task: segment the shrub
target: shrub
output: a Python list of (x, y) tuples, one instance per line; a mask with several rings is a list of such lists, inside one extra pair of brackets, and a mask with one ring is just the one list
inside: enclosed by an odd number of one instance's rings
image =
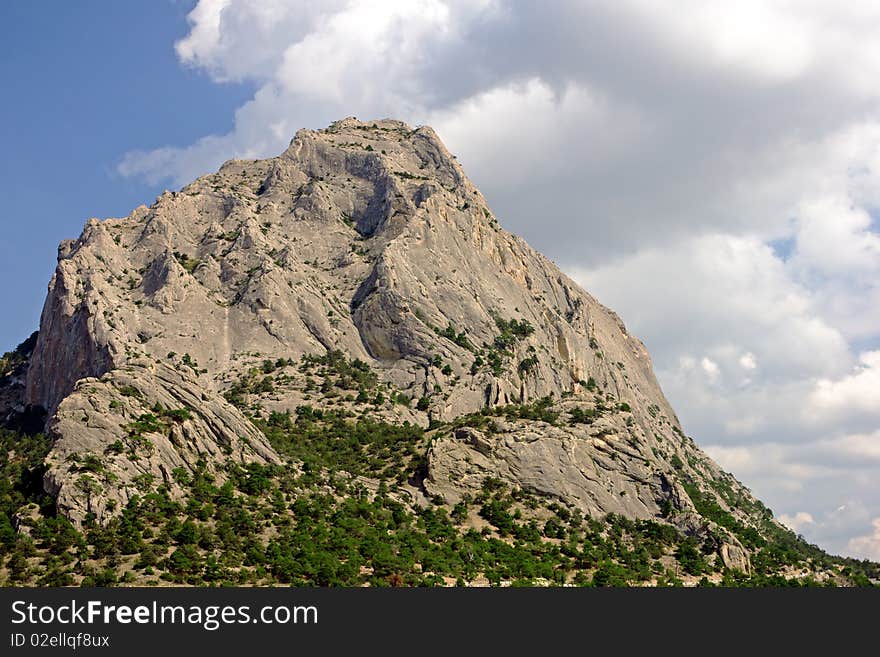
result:
[(534, 355), (532, 355), (523, 360), (519, 363), (518, 370), (521, 375), (529, 372), (533, 370), (537, 367), (538, 361), (537, 357)]

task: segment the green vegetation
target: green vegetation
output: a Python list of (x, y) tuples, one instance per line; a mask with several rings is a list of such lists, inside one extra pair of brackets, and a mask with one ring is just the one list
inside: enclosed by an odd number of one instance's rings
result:
[(42, 433), (32, 436), (0, 428), (0, 542), (6, 543), (14, 533), (11, 523), (12, 517), (23, 505), (33, 502), (45, 509), (50, 509), (54, 504), (53, 499), (43, 492), (42, 479), (45, 469), (43, 462), (51, 447), (51, 440)]
[(178, 262), (189, 274), (193, 274), (201, 263), (201, 259), (194, 258), (182, 253), (175, 251), (173, 255)]
[(38, 335), (35, 331), (30, 337), (19, 345), (15, 350), (6, 353), (0, 356), (0, 378), (3, 378), (25, 362), (28, 356), (33, 351)]
[[(492, 314), (499, 332), (491, 344), (484, 345), (483, 349), (476, 352), (476, 358), (471, 368), (471, 373), (476, 374), (485, 364), (495, 376), (501, 376), (506, 368), (508, 360), (513, 356), (515, 346), (520, 342), (534, 333), (534, 328), (526, 319), (518, 320), (514, 319), (506, 320), (497, 315)], [(522, 376), (533, 370), (537, 365), (537, 358), (534, 352), (534, 347), (529, 347), (530, 355), (521, 361), (518, 366), (518, 372)]]
[(122, 386), (119, 390), (120, 394), (125, 397), (142, 398), (142, 393), (138, 389), (132, 386)]
[(402, 170), (400, 171), (394, 171), (395, 175), (404, 179), (413, 180), (429, 180), (427, 176), (411, 174)]
[(494, 318), (500, 333), (495, 339), (494, 344), (499, 350), (506, 350), (513, 346), (517, 342), (533, 334), (535, 328), (525, 319), (517, 321), (516, 319), (509, 320), (505, 320), (496, 315)]
[[(333, 350), (321, 355), (309, 354), (302, 356), (298, 362), (286, 358), (266, 359), (258, 366), (250, 366), (224, 393), (226, 400), (241, 409), (258, 416), (263, 410), (261, 400), (253, 397), (294, 389), (307, 393), (304, 399), (309, 400), (313, 394), (322, 399), (325, 405), (349, 408), (370, 405), (378, 407), (391, 403), (412, 407), (414, 398), (410, 393), (399, 390), (390, 384), (380, 381), (378, 376), (367, 363), (358, 359), (348, 359), (340, 350)], [(427, 410), (430, 400), (418, 398), (416, 402), (418, 410)], [(430, 362), (439, 368), (441, 361), (438, 355)], [(448, 364), (442, 370), (451, 375), (452, 371)], [(297, 373), (291, 373), (290, 367), (296, 367)]]
[(466, 332), (457, 332), (455, 326), (450, 322), (446, 328), (441, 330), (435, 327), (432, 328), (437, 335), (446, 339), (461, 347), (470, 351), (475, 351), (475, 348), (466, 336)]
[(334, 350), (320, 356), (310, 355), (303, 356), (301, 370), (305, 371), (319, 367), (325, 369), (320, 373), (326, 377), (335, 377), (334, 385), (344, 390), (372, 389), (378, 385), (378, 376), (372, 372), (368, 364), (358, 359), (348, 360), (340, 350)]
[[(486, 366), (496, 376), (501, 376), (506, 368), (508, 360), (513, 356), (515, 345), (534, 333), (534, 327), (526, 320), (505, 320), (495, 313), (491, 314), (499, 331), (491, 344), (485, 344), (479, 349), (471, 342), (465, 331), (458, 331), (451, 321), (444, 330), (427, 322), (420, 310), (414, 313), (423, 321), (439, 336), (473, 353), (475, 357), (469, 371), (473, 376)], [(531, 346), (529, 356), (520, 361), (518, 368), (520, 375), (524, 375), (536, 368), (538, 360)], [(435, 361), (434, 366), (440, 367), (439, 363)], [(449, 374), (453, 371), (449, 367)]]
[(601, 411), (591, 408), (574, 407), (569, 410), (569, 422), (571, 425), (582, 424), (592, 424), (595, 419), (601, 415)]
[(529, 404), (515, 404), (484, 408), (481, 412), (459, 416), (452, 424), (456, 427), (467, 426), (477, 428), (491, 432), (495, 429), (492, 417), (503, 417), (508, 420), (528, 420), (545, 422), (549, 424), (556, 424), (560, 414), (553, 406), (553, 397), (548, 396), (539, 399)]
[[(659, 521), (634, 521), (611, 514), (602, 519), (583, 518), (580, 512), (488, 478), (475, 498), (467, 497), (450, 509), (440, 500), (415, 510), (405, 505), (398, 493), (401, 485), (419, 484), (429, 437), (418, 427), (400, 426), (303, 407), (295, 415), (276, 413), (258, 422), (277, 449), (303, 466), (232, 465), (219, 477), (212, 476), (203, 463), (193, 472), (178, 467), (171, 475), (187, 491), (183, 499), (172, 499), (166, 486), (147, 474), (137, 483), (141, 492), (104, 527), (88, 521), (81, 532), (55, 513), (52, 500), (42, 492), (43, 460), (50, 446), (47, 438), (0, 431), (3, 459), (0, 486), (0, 584), (110, 586), (129, 583), (155, 585), (161, 582), (196, 585), (427, 586), (483, 579), (491, 584), (537, 585), (627, 586), (644, 582), (679, 586), (685, 577), (732, 586), (815, 584), (815, 580), (786, 580), (778, 575), (778, 558), (786, 552), (773, 541), (777, 562), (765, 547), (753, 559), (756, 572), (751, 577), (723, 569), (711, 535), (702, 543)], [(879, 575), (876, 564), (826, 557), (827, 564), (855, 583), (868, 584)], [(535, 405), (504, 407), (495, 411), (529, 419), (550, 411), (543, 399)], [(138, 419), (140, 429), (155, 429), (181, 415), (164, 409)], [(43, 511), (25, 521), (27, 533), (15, 532), (12, 521), (17, 510), (33, 502)], [(88, 456), (77, 461), (84, 474), (100, 470), (100, 459)], [(379, 482), (373, 493), (352, 476), (368, 476)], [(695, 491), (704, 512), (725, 518)], [(83, 474), (83, 487), (97, 486), (95, 480)], [(486, 525), (478, 530), (474, 517)]]
[(717, 502), (709, 496), (703, 494), (695, 484), (684, 481), (682, 484), (700, 514), (706, 518), (715, 522), (731, 531), (748, 547), (758, 547), (766, 542), (755, 529), (747, 527), (737, 520), (728, 512), (723, 510)]
[(182, 366), (190, 368), (194, 373), (198, 375), (200, 371), (198, 363), (191, 357), (189, 353), (185, 353), (180, 361)]
[(336, 472), (343, 471), (356, 476), (360, 475), (392, 480), (403, 483), (415, 476), (422, 463), (424, 431), (415, 425), (394, 425), (370, 419), (353, 419), (346, 412), (317, 410), (307, 406), (300, 406), (294, 419), (289, 413), (273, 413), (265, 420), (257, 418), (256, 422), (278, 452), (302, 464), (305, 472)]
[[(819, 580), (782, 576), (791, 567), (832, 574), (827, 584), (846, 582), (866, 586), (880, 578), (879, 565), (829, 556), (774, 522), (771, 513), (725, 475), (713, 481), (692, 480), (678, 455), (670, 458), (699, 513), (721, 527), (689, 538), (663, 520), (677, 513), (671, 502), (664, 503), (656, 520), (633, 521), (616, 515), (586, 519), (578, 510), (488, 477), (480, 491), (453, 504), (434, 496), (423, 506), (408, 504), (427, 477), (427, 456), (432, 440), (465, 425), (493, 434), (499, 421), (588, 424), (604, 413), (631, 412), (628, 405), (603, 394), (580, 406), (565, 401), (563, 413), (553, 397), (490, 408), (424, 429), (406, 422), (398, 424), (376, 418), (372, 405), (400, 404), (426, 412), (431, 406), (431, 396), (413, 397), (384, 384), (366, 363), (333, 350), (325, 355), (256, 360), (226, 396), (244, 410), (288, 463), (281, 465), (229, 465), (215, 473), (202, 462), (194, 471), (177, 467), (169, 476), (185, 493), (172, 498), (165, 479), (146, 472), (132, 480), (138, 494), (103, 527), (88, 519), (80, 530), (56, 513), (53, 499), (43, 492), (44, 461), (52, 443), (47, 437), (0, 430), (0, 584), (111, 586), (121, 584), (156, 585), (162, 582), (197, 585), (407, 586), (475, 583), (534, 585), (628, 586), (645, 583), (668, 587), (686, 584), (737, 586), (816, 585)], [(154, 449), (151, 438), (172, 433), (179, 424), (195, 420), (197, 410), (154, 405), (126, 423), (126, 435), (97, 454), (72, 454), (67, 461), (77, 488), (92, 496), (113, 483), (110, 454), (137, 460)], [(316, 397), (315, 405), (302, 405), (293, 412), (268, 412), (247, 401), (248, 394), (263, 394), (295, 381)], [(717, 552), (728, 530), (750, 550), (753, 571), (750, 575), (726, 570)], [(495, 347), (510, 349), (534, 331), (526, 321), (498, 321), (500, 336), (482, 355), (501, 354)], [(120, 388), (115, 408), (127, 408), (125, 397), (143, 399), (136, 388)], [(525, 375), (538, 364), (532, 351), (517, 368)], [(724, 505), (747, 512), (748, 521)], [(333, 407), (336, 396), (352, 403)], [(443, 368), (440, 358), (431, 358), (432, 366)], [(196, 365), (185, 355), (182, 366)]]
[(757, 521), (757, 528), (746, 526), (718, 504), (710, 495), (702, 491), (692, 482), (683, 483), (684, 487), (700, 514), (731, 531), (752, 553), (753, 576), (750, 581), (750, 585), (759, 585), (763, 582), (773, 585), (778, 582), (778, 572), (786, 566), (805, 567), (809, 566), (828, 569), (843, 561), (845, 574), (859, 585), (867, 585), (869, 576), (875, 580), (880, 573), (876, 565), (869, 562), (831, 557), (817, 546), (808, 543), (794, 533), (773, 520), (772, 512), (758, 501), (735, 494), (728, 480), (730, 476), (725, 473), (723, 477), (712, 482), (713, 486), (723, 499), (734, 507), (746, 511), (753, 520)]
[[(497, 480), (487, 480), (479, 497), (458, 504), (450, 514), (444, 506), (431, 506), (412, 512), (381, 485), (374, 495), (339, 472), (319, 472), (316, 462), (339, 465), (330, 455), (338, 452), (320, 447), (315, 424), (330, 428), (336, 419), (318, 418), (304, 408), (296, 422), (277, 416), (266, 427), (281, 445), (303, 423), (314, 458), (299, 474), (289, 468), (252, 465), (231, 467), (223, 484), (201, 467), (193, 474), (175, 471), (175, 477), (189, 489), (185, 501), (172, 501), (163, 485), (132, 499), (121, 515), (102, 527), (91, 523), (80, 533), (63, 518), (47, 516), (36, 520), (29, 538), (4, 525), (3, 548), (6, 583), (109, 586), (130, 581), (155, 584), (161, 581), (197, 585), (260, 584), (410, 586), (472, 581), (481, 576), (493, 584), (575, 583), (590, 586), (620, 586), (647, 580), (664, 571), (658, 559), (684, 550), (679, 533), (669, 526), (609, 516), (605, 522), (583, 519), (579, 513), (510, 489)], [(383, 438), (376, 427), (356, 429), (359, 447), (342, 448), (343, 459), (358, 468), (365, 447), (383, 446), (419, 441), (418, 431), (398, 433), (395, 439)], [(467, 523), (471, 503), (491, 526), (479, 532)], [(43, 443), (36, 441), (32, 464), (42, 459)], [(533, 508), (543, 517), (527, 519), (522, 511)], [(332, 430), (324, 436), (335, 447), (341, 446)], [(22, 494), (12, 505), (29, 500)]]
[(526, 374), (533, 371), (537, 367), (538, 363), (538, 359), (535, 355), (531, 355), (524, 359), (519, 363), (518, 368), (518, 372), (522, 375)]

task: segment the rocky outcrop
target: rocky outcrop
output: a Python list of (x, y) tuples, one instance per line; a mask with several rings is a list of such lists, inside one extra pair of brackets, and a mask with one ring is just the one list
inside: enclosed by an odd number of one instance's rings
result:
[(427, 491), (455, 504), (466, 494), (477, 494), (487, 476), (500, 479), (515, 487), (544, 496), (549, 496), (573, 505), (594, 518), (614, 512), (632, 518), (653, 518), (661, 515), (661, 503), (671, 498), (669, 481), (658, 467), (633, 447), (619, 444), (621, 436), (578, 428), (559, 427), (540, 422), (519, 422), (519, 426), (502, 421), (491, 434), (469, 428), (461, 428), (434, 442), (429, 453), (429, 476), (425, 483)]
[(133, 363), (100, 377), (80, 379), (72, 393), (62, 401), (49, 425), (49, 432), (56, 440), (46, 462), (45, 488), (55, 497), (58, 510), (78, 525), (90, 516), (100, 522), (124, 507), (133, 495), (143, 496), (161, 485), (167, 487), (172, 498), (179, 497), (182, 483), (201, 467), (220, 483), (226, 479), (225, 464), (230, 463), (278, 463), (279, 459), (260, 432), (236, 409), (216, 395), (206, 392), (194, 377), (162, 365)]
[[(110, 517), (131, 497), (161, 482), (171, 490), (202, 462), (221, 478), (226, 462), (277, 462), (277, 457), (246, 418), (223, 400), (223, 394), (265, 361), (297, 362), (301, 356), (336, 350), (367, 363), (386, 387), (419, 402), (417, 409), (388, 403), (376, 413), (427, 426), (493, 407), (550, 399), (559, 423), (522, 416), (438, 433), (430, 449), (425, 489), (451, 503), (478, 489), (488, 475), (598, 515), (615, 512), (639, 519), (696, 513), (682, 481), (713, 481), (724, 474), (685, 435), (656, 381), (647, 351), (615, 315), (519, 238), (503, 230), (488, 205), (432, 129), (389, 120), (370, 122), (344, 119), (321, 131), (300, 130), (282, 155), (262, 161), (228, 161), (221, 169), (122, 218), (89, 221), (81, 237), (62, 244), (27, 373), (22, 403), (47, 408), (55, 442), (45, 483), (63, 513), (75, 520)], [(286, 375), (287, 386), (267, 386), (241, 393), (267, 410), (293, 410), (302, 403), (316, 403), (302, 373)], [(743, 555), (728, 547), (725, 559), (743, 565)], [(753, 499), (736, 481), (727, 485), (743, 499)], [(729, 508), (711, 485), (705, 493)]]
[[(430, 395), (432, 416), (448, 419), (487, 405), (527, 400), (574, 391), (591, 376), (639, 409), (654, 404), (669, 418), (675, 418), (652, 375), (648, 353), (617, 318), (522, 240), (503, 231), (482, 197), (430, 128), (412, 129), (397, 121), (361, 123), (348, 118), (323, 131), (300, 131), (282, 156), (265, 161), (228, 163), (216, 174), (202, 178), (177, 193), (164, 193), (151, 208), (140, 207), (126, 219), (90, 220), (80, 239), (63, 244), (46, 303), (27, 385), (27, 401), (53, 411), (81, 377), (97, 377), (126, 363), (134, 353), (162, 361), (168, 353), (186, 354), (207, 371), (206, 386), (222, 390), (222, 376), (251, 357), (294, 357), (335, 347), (377, 365), (386, 378), (417, 396)], [(474, 366), (478, 350), (499, 337), (498, 320), (528, 321), (535, 332), (506, 346), (498, 366)], [(429, 366), (436, 355), (452, 369), (449, 375)]]
[(751, 574), (751, 563), (748, 553), (738, 541), (727, 543), (721, 546), (720, 555), (725, 566), (729, 569), (739, 571), (747, 574)]

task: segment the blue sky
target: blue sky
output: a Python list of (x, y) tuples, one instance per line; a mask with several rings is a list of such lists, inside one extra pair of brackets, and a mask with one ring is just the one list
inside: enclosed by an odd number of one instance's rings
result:
[(676, 13), (646, 0), (519, 2), (511, 0), (228, 0), (0, 4), (0, 67), (5, 101), (0, 107), (4, 238), (0, 243), (0, 348), (10, 348), (35, 329), (60, 239), (78, 236), (87, 217), (119, 216), (218, 167), (226, 158), (275, 156), (300, 127), (319, 128), (348, 115), (432, 124), (483, 193), (504, 227), (521, 235), (620, 315), (649, 348), (659, 380), (689, 435), (764, 500), (791, 527), (831, 551), (880, 559), (880, 234), (876, 216), (880, 203), (880, 5), (874, 0), (792, 3), (787, 0), (678, 0)]
[(126, 178), (117, 173), (117, 164), (127, 151), (163, 143), (187, 143), (204, 133), (230, 129), (234, 108), (253, 92), (249, 84), (214, 84), (203, 72), (180, 66), (172, 44), (187, 32), (186, 14), (192, 3), (159, 1), (93, 2), (0, 2), (0, 79), (4, 100), (0, 107), (0, 141), (4, 152), (0, 168), (0, 194), (3, 200), (3, 235), (0, 252), (0, 351), (10, 350), (37, 328), (46, 287), (54, 269), (57, 245), (63, 238), (77, 238), (87, 218), (125, 215), (141, 203), (149, 204), (165, 185), (151, 185), (142, 179)]

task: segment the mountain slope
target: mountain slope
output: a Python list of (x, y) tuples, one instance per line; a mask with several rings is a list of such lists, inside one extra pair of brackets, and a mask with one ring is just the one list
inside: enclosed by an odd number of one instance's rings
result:
[[(520, 239), (502, 230), (484, 199), (431, 129), (388, 120), (364, 123), (348, 118), (320, 131), (301, 130), (281, 156), (262, 161), (235, 161), (123, 219), (89, 220), (80, 239), (62, 243), (36, 341), (26, 352), (15, 386), (6, 387), (19, 409), (46, 409), (51, 448), (45, 458), (43, 485), (58, 511), (78, 528), (114, 527), (151, 494), (184, 506), (192, 501), (194, 479), (248, 486), (241, 472), (299, 473), (283, 495), (306, 498), (317, 475), (346, 501), (334, 478), (339, 473), (416, 514), (439, 507), (459, 511), (461, 526), (510, 536), (507, 514), (546, 523), (553, 514), (601, 519), (610, 516), (671, 528), (714, 569), (752, 573), (750, 555), (783, 537), (792, 538), (735, 478), (722, 472), (684, 433), (654, 377), (648, 352), (614, 315)], [(466, 512), (474, 500), (483, 500), (479, 515)]]

